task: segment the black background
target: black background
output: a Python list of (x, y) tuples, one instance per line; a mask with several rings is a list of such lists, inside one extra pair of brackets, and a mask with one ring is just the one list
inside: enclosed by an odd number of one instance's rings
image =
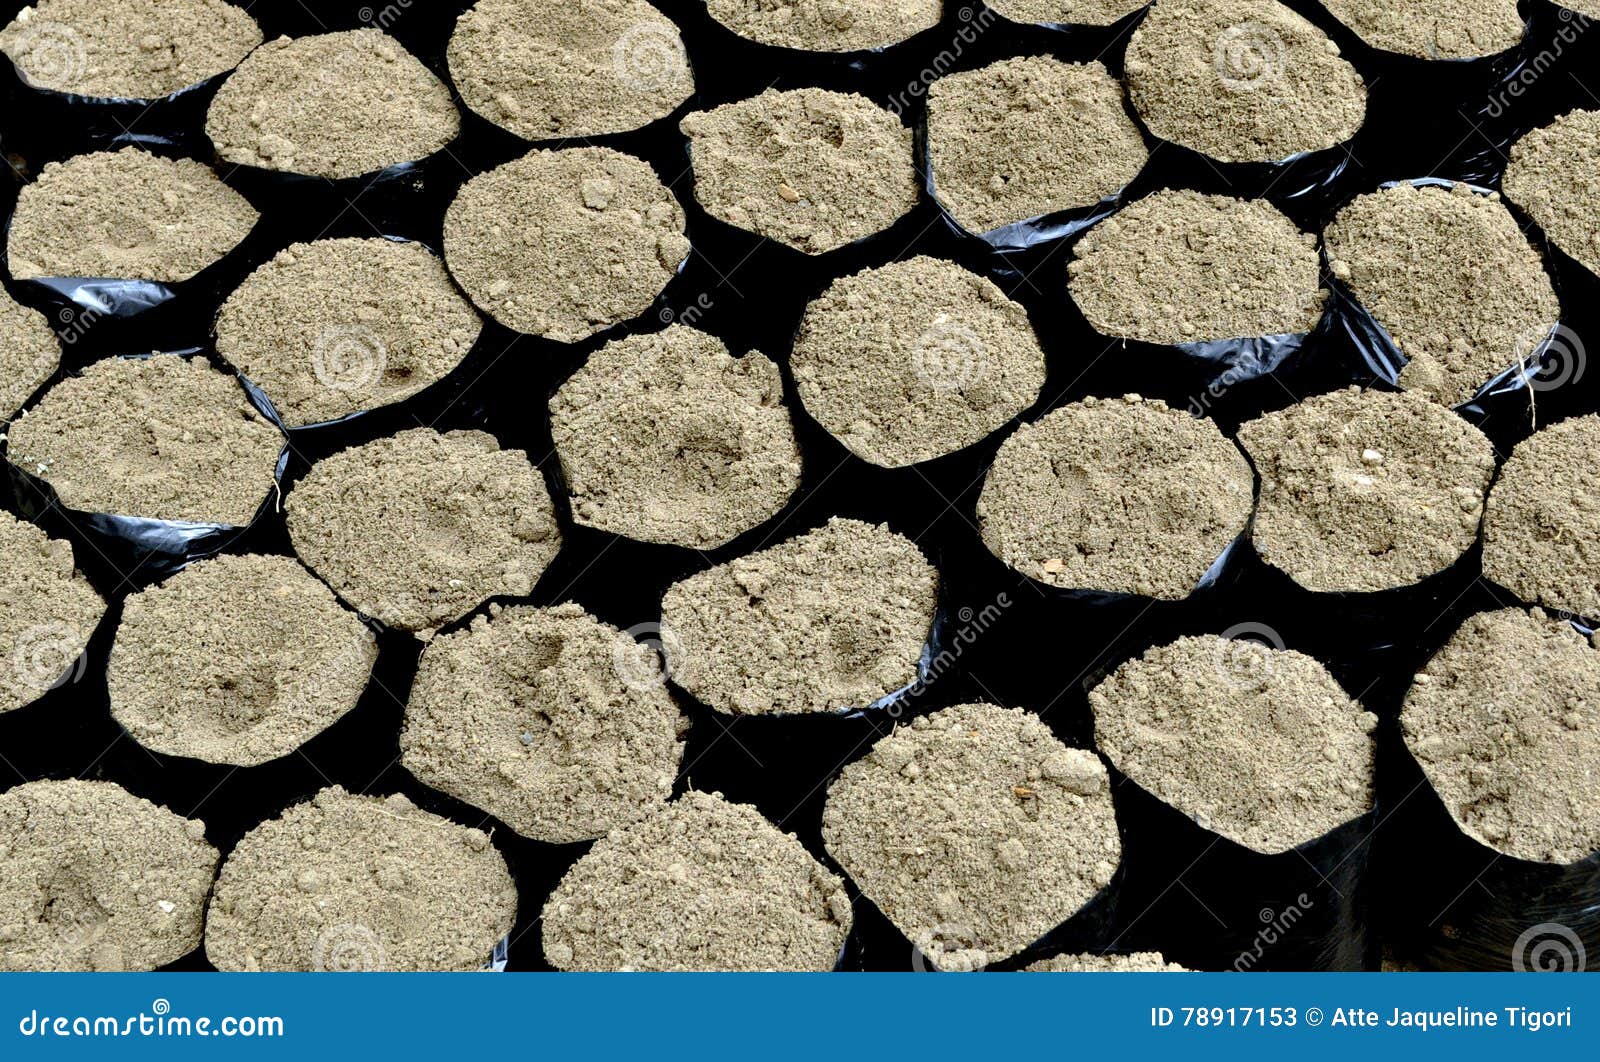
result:
[[(823, 859), (819, 820), (827, 782), (898, 718), (978, 699), (1035, 710), (1069, 744), (1092, 743), (1085, 690), (1121, 661), (1176, 636), (1260, 623), (1322, 662), (1381, 719), (1378, 813), (1300, 852), (1267, 859), (1215, 839), (1119, 778), (1116, 796), (1127, 852), (1117, 881), (1094, 905), (1038, 948), (1157, 949), (1190, 966), (1225, 970), (1258, 942), (1258, 930), (1292, 904), (1305, 917), (1247, 964), (1258, 968), (1375, 967), (1384, 953), (1405, 964), (1507, 968), (1511, 941), (1528, 925), (1560, 914), (1600, 953), (1600, 924), (1573, 906), (1600, 904), (1588, 875), (1562, 877), (1494, 854), (1459, 835), (1401, 746), (1394, 721), (1409, 677), (1470, 613), (1515, 603), (1511, 594), (1480, 579), (1478, 551), (1416, 588), (1361, 596), (1306, 593), (1242, 548), (1216, 585), (1179, 604), (1059, 593), (1007, 572), (980, 544), (973, 510), (983, 474), (1006, 430), (967, 451), (908, 470), (879, 470), (851, 456), (803, 413), (785, 368), (786, 395), (806, 459), (803, 489), (781, 515), (711, 554), (639, 544), (574, 526), (560, 492), (548, 427), (547, 397), (603, 341), (683, 319), (722, 338), (737, 352), (757, 348), (783, 364), (805, 304), (836, 277), (919, 253), (949, 258), (989, 275), (1028, 309), (1050, 358), (1044, 398), (1024, 419), (1084, 396), (1137, 392), (1186, 408), (1218, 370), (1167, 348), (1118, 345), (1094, 334), (1065, 296), (1066, 242), (1005, 256), (949, 224), (930, 197), (884, 234), (816, 259), (714, 221), (694, 202), (685, 141), (675, 127), (680, 114), (776, 88), (814, 85), (863, 93), (921, 125), (922, 97), (906, 89), (936, 64), (960, 71), (1025, 53), (1104, 62), (1116, 73), (1135, 17), (1103, 30), (1013, 26), (972, 4), (951, 5), (939, 27), (882, 53), (814, 57), (744, 42), (710, 20), (695, 0), (660, 0), (658, 6), (681, 27), (699, 85), (695, 98), (672, 117), (637, 132), (588, 140), (646, 157), (686, 206), (695, 252), (649, 313), (575, 346), (517, 335), (491, 322), (462, 368), (413, 400), (336, 426), (293, 432), (287, 487), (321, 456), (408, 427), (483, 428), (532, 456), (555, 489), (565, 546), (532, 597), (536, 604), (573, 600), (623, 630), (657, 620), (663, 589), (685, 575), (818, 526), (834, 514), (886, 523), (917, 541), (943, 573), (940, 635), (950, 643), (964, 616), (1003, 601), (1000, 620), (964, 646), (958, 665), (888, 713), (796, 719), (721, 718), (679, 694), (695, 721), (678, 790), (691, 786), (754, 804)], [(110, 718), (103, 672), (122, 597), (154, 578), (156, 566), (108, 559), (58, 512), (44, 526), (75, 541), (79, 562), (113, 603), (77, 680), (0, 719), (0, 788), (42, 777), (102, 777), (208, 824), (208, 838), (226, 852), (253, 826), (332, 783), (375, 795), (402, 791), (426, 809), (493, 830), (522, 893), (510, 968), (544, 969), (536, 921), (545, 896), (586, 846), (527, 842), (472, 808), (422, 787), (398, 763), (398, 731), (420, 644), (387, 632), (372, 683), (357, 709), (291, 757), (242, 770), (150, 754)], [(1491, 61), (1424, 63), (1374, 53), (1309, 0), (1288, 2), (1336, 39), (1372, 87), (1367, 125), (1345, 149), (1289, 167), (1226, 167), (1151, 138), (1154, 155), (1127, 198), (1170, 186), (1268, 197), (1308, 230), (1319, 231), (1339, 206), (1384, 181), (1433, 176), (1496, 186), (1509, 142), (1573, 107), (1600, 107), (1600, 31), (1562, 17), (1545, 1), (1525, 5), (1532, 27), (1523, 48)], [(215, 308), (247, 273), (292, 241), (383, 233), (439, 245), (443, 211), (466, 177), (522, 155), (528, 145), (463, 109), (462, 137), (402, 181), (306, 182), (219, 166), (265, 215), (248, 242), (162, 307), (135, 318), (81, 322), (25, 285), (5, 282), (15, 298), (46, 309), (71, 343), (63, 372), (110, 354), (211, 347)], [(0, 184), (0, 209), (9, 217), (17, 186), (48, 161), (121, 141), (213, 161), (201, 127), (208, 89), (153, 107), (88, 105), (24, 89), (7, 70), (0, 134), (12, 178)], [(250, 8), (269, 38), (380, 24), (446, 80), (444, 44), (464, 3), (414, 0), (409, 5), (259, 0)], [(1323, 329), (1274, 377), (1228, 387), (1210, 408), (1224, 430), (1309, 394), (1373, 377), (1337, 329)], [(917, 969), (911, 945), (863, 898), (844, 968)], [(1596, 280), (1551, 250), (1566, 323), (1581, 339), (1594, 335)], [(1472, 413), (1504, 454), (1531, 430), (1526, 396), (1510, 395)], [(1595, 371), (1538, 395), (1539, 424), (1597, 409)], [(230, 550), (291, 553), (280, 514), (270, 514), (229, 546)], [(1337, 176), (1306, 191), (1302, 175), (1323, 176), (1338, 161)], [(1503, 80), (1522, 71), (1527, 86), (1511, 98)], [(175, 968), (209, 969), (199, 951)]]

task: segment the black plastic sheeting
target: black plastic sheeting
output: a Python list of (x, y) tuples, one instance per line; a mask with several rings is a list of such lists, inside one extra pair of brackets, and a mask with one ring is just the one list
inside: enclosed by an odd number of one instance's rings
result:
[[(698, 207), (677, 120), (685, 111), (806, 84), (864, 93), (920, 129), (929, 72), (971, 70), (1009, 56), (1046, 53), (1071, 61), (1102, 60), (1117, 75), (1134, 17), (1109, 28), (1020, 27), (953, 0), (940, 26), (892, 49), (811, 57), (743, 41), (713, 22), (697, 0), (657, 0), (682, 30), (700, 83), (696, 99), (670, 118), (633, 133), (591, 139), (646, 158), (685, 205), (694, 252), (659, 300), (642, 317), (572, 346), (516, 334), (491, 321), (455, 373), (403, 403), (290, 433), (284, 492), (324, 455), (417, 425), (490, 430), (505, 447), (526, 450), (558, 488), (546, 400), (596, 347), (617, 336), (683, 322), (778, 360), (805, 462), (802, 489), (778, 517), (709, 554), (624, 540), (575, 525), (557, 493), (564, 548), (531, 597), (537, 605), (572, 600), (624, 631), (659, 623), (662, 591), (685, 576), (845, 516), (883, 523), (915, 539), (942, 573), (938, 619), (919, 683), (866, 710), (843, 715), (732, 719), (678, 694), (693, 723), (680, 783), (753, 804), (826, 861), (820, 827), (827, 781), (903, 720), (957, 703), (988, 700), (1036, 711), (1065, 743), (1093, 747), (1087, 690), (1123, 661), (1183, 635), (1253, 629), (1320, 660), (1380, 721), (1377, 811), (1296, 851), (1267, 857), (1227, 842), (1113, 774), (1125, 857), (1111, 888), (1004, 969), (1059, 951), (1153, 950), (1202, 969), (1374, 968), (1384, 955), (1401, 964), (1507, 969), (1523, 933), (1546, 922), (1565, 925), (1599, 955), (1594, 861), (1558, 871), (1496, 858), (1449, 823), (1399, 740), (1397, 717), (1409, 679), (1471, 613), (1513, 605), (1511, 594), (1480, 579), (1479, 550), (1416, 586), (1373, 594), (1311, 594), (1263, 563), (1245, 536), (1186, 602), (1057, 591), (1010, 572), (981, 545), (974, 508), (984, 475), (1008, 429), (967, 450), (911, 469), (885, 470), (856, 459), (802, 411), (786, 363), (804, 306), (838, 277), (921, 253), (950, 259), (987, 276), (1026, 307), (1048, 354), (1049, 380), (1028, 421), (1083, 396), (1140, 393), (1213, 418), (1230, 436), (1242, 422), (1323, 390), (1390, 380), (1362, 354), (1336, 304), (1312, 333), (1185, 348), (1120, 342), (1095, 334), (1065, 295), (1071, 234), (1049, 230), (1036, 239), (988, 241), (957, 229), (930, 195), (885, 233), (813, 258), (730, 227)], [(209, 840), (227, 852), (246, 831), (332, 782), (370, 793), (403, 792), (425, 809), (493, 830), (522, 894), (509, 968), (543, 969), (536, 923), (546, 895), (587, 845), (541, 845), (420, 784), (398, 765), (398, 732), (421, 644), (405, 634), (383, 631), (373, 680), (355, 710), (294, 755), (244, 771), (151, 753), (136, 746), (110, 718), (103, 670), (124, 595), (150, 582), (169, 550), (132, 535), (138, 557), (104, 555), (94, 520), (59, 520), (48, 530), (73, 541), (81, 567), (112, 603), (78, 678), (0, 719), (0, 750), (22, 778), (96, 776), (207, 822)], [(1480, 62), (1426, 63), (1371, 50), (1311, 0), (1287, 4), (1326, 30), (1372, 85), (1368, 122), (1348, 146), (1270, 167), (1223, 166), (1162, 142), (1121, 202), (1167, 187), (1267, 198), (1308, 231), (1321, 231), (1345, 202), (1386, 182), (1430, 178), (1497, 187), (1506, 147), (1524, 132), (1592, 99), (1580, 87), (1600, 65), (1600, 34), (1541, 0), (1526, 4), (1530, 31), (1522, 48)], [(12, 296), (46, 310), (63, 338), (66, 374), (107, 355), (192, 349), (214, 356), (213, 324), (219, 304), (249, 272), (295, 240), (380, 235), (442, 246), (442, 214), (464, 179), (523, 155), (531, 145), (463, 109), (463, 134), (433, 158), (351, 182), (293, 178), (223, 165), (218, 172), (264, 213), (249, 239), (208, 271), (130, 316), (106, 313), (82, 285), (59, 291), (5, 281)], [(151, 106), (95, 103), (41, 93), (0, 77), (0, 145), (17, 180), (0, 181), (0, 214), (9, 217), (17, 186), (50, 160), (123, 143), (213, 161), (202, 123), (212, 84)], [(443, 77), (445, 43), (464, 0), (417, 4), (257, 0), (252, 9), (269, 38), (379, 24)], [(1600, 376), (1575, 364), (1462, 409), (1506, 453), (1538, 424), (1600, 409)], [(929, 964), (854, 886), (857, 918), (841, 968), (909, 971)], [(1600, 334), (1600, 281), (1552, 252), (1568, 348)], [(227, 549), (291, 553), (280, 510), (271, 505)], [(21, 495), (2, 499), (12, 513), (27, 512)], [(21, 2), (0, 0), (0, 18), (10, 19)], [(208, 969), (199, 951), (176, 967)]]

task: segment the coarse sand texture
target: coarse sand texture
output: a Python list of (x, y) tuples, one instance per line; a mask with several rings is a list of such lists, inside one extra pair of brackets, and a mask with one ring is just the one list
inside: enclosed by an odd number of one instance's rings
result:
[(1149, 0), (986, 0), (986, 7), (1014, 22), (1025, 23), (1069, 24), (1107, 26), (1145, 6)]
[(842, 52), (875, 49), (892, 45), (933, 27), (940, 19), (943, 0), (707, 0), (706, 6), (711, 16), (740, 36), (768, 45), (818, 52)]
[(49, 380), (61, 363), (61, 347), (48, 319), (44, 314), (15, 302), (4, 290), (0, 288), (0, 428), (41, 387)]
[(1089, 693), (1097, 744), (1111, 762), (1134, 783), (1212, 832), (1259, 853), (1276, 854), (1311, 842), (1372, 810), (1376, 716), (1361, 709), (1317, 661), (1296, 651), (1274, 648), (1248, 638), (1184, 637), (1123, 665)]
[(476, 431), (439, 432), (420, 427), (342, 451), (317, 463), (290, 493), (285, 503), (289, 533), (297, 554), (350, 605), (385, 624), (430, 638), (437, 628), (461, 616), (492, 596), (527, 596), (560, 549), (560, 534), (544, 479), (521, 450), (501, 450), (492, 435)]
[[(1504, 195), (1536, 221), (1556, 247), (1594, 273), (1600, 274), (1600, 179), (1596, 173), (1595, 159), (1600, 158), (1600, 110), (1575, 110), (1528, 134), (1513, 146), (1503, 181)], [(1600, 20), (1600, 1), (1589, 14)]]
[(21, 188), (7, 244), (10, 271), (14, 278), (65, 277), (133, 279), (161, 282), (185, 281), (233, 250), (250, 232), (260, 216), (247, 200), (222, 183), (208, 167), (192, 159), (167, 159), (130, 147), (117, 151), (81, 155), (44, 165), (37, 180)]
[(1315, 25), (1276, 0), (1158, 0), (1130, 38), (1125, 64), (1130, 96), (1146, 126), (1155, 135), (1224, 162), (1275, 162), (1302, 153), (1331, 148), (1352, 138), (1365, 120), (1367, 91), (1360, 73), (1340, 55), (1339, 47)]
[(289, 556), (225, 555), (197, 563), (156, 586), (127, 597), (109, 662), (108, 679), (112, 715), (138, 743), (156, 752), (222, 764), (254, 766), (289, 754), (355, 708), (379, 653), (373, 635), (355, 614), (342, 607), (329, 589)]
[(1483, 433), (1450, 410), (1412, 392), (1361, 391), (1353, 388), (1309, 399), (1246, 424), (1239, 430), (1239, 441), (1261, 475), (1261, 496), (1251, 535), (1258, 554), (1309, 590), (1327, 592), (1378, 591), (1409, 585), (1453, 565), (1477, 540), (1486, 494), (1497, 464), (1493, 445)]
[(0, 32), (0, 49), (12, 59), (24, 81), (39, 88), (97, 98), (153, 99), (163, 97), (232, 69), (264, 39), (260, 29), (244, 8), (219, 0), (36, 0)]
[(1141, 199), (1094, 226), (1077, 243), (1068, 270), (1070, 295), (1090, 324), (1104, 336), (1164, 344), (1215, 341), (1310, 332), (1320, 318), (1325, 301), (1315, 235), (1304, 232), (1266, 200), (1244, 200), (1189, 191), (1163, 190)]
[(526, 837), (558, 845), (595, 839), (650, 812), (668, 799), (679, 769), (689, 723), (668, 693), (656, 652), (570, 603), (550, 608), (496, 608), (474, 619), (470, 628), (437, 639), (425, 649), (410, 696), (401, 743), (404, 766), (425, 783), (493, 815)]
[(444, 251), (451, 272), (476, 305), (508, 328), (560, 342), (576, 342), (647, 310), (690, 253), (683, 209), (645, 161), (607, 148), (578, 148), (558, 151), (537, 151), (473, 178), (461, 187), (444, 220)]
[(202, 359), (160, 354), (138, 358), (110, 358), (91, 364), (78, 375), (58, 383), (11, 425), (8, 456), (11, 463), (49, 484), (67, 509), (171, 521), (241, 526), (250, 524), (274, 490), (284, 439), (280, 430), (256, 410), (237, 381)]
[(561, 387), (551, 401), (552, 432), (576, 523), (642, 541), (706, 549), (723, 545), (780, 512), (800, 483), (801, 463), (776, 364), (756, 351), (734, 358), (718, 338), (676, 324), (662, 332), (624, 337), (598, 350)]
[(355, 177), (430, 156), (456, 138), (461, 123), (447, 86), (396, 41), (375, 28), (294, 38), (281, 37), (261, 46), (246, 59), (221, 87), (207, 112), (205, 130), (223, 161), (276, 171), (334, 179)]
[(1510, 609), (1472, 615), (1415, 677), (1400, 718), (1405, 742), (1455, 821), (1465, 833), (1505, 856), (1540, 863), (1569, 864), (1600, 852), (1600, 791), (1593, 782), (1600, 769), (1600, 649), (1568, 623), (1537, 610)]
[(980, 233), (1032, 218), (1090, 206), (1119, 192), (1139, 174), (1149, 156), (1144, 140), (1124, 108), (1121, 84), (1098, 62), (1067, 64), (1046, 56), (1008, 59), (980, 69), (939, 78), (929, 90), (928, 141), (934, 193), (955, 220), (967, 230)]
[(994, 283), (951, 262), (921, 256), (838, 279), (807, 307), (790, 360), (797, 392), (808, 413), (849, 450), (874, 465), (900, 467), (952, 454), (989, 436), (1036, 402), (1047, 377), (1046, 357), (1022, 306), (1009, 300)]
[(662, 606), (662, 641), (671, 680), (716, 710), (738, 714), (833, 712), (866, 706), (917, 681), (919, 660), (932, 628), (937, 595), (937, 572), (912, 542), (886, 528), (837, 517), (820, 528), (773, 547), (695, 575), (667, 589)]
[(1091, 398), (1059, 409), (1021, 428), (1001, 445), (976, 506), (983, 542), (997, 558), (1028, 577), (1061, 588), (1095, 590), (1177, 600), (1187, 597), (1247, 525), (1253, 507), (1254, 475), (1242, 452), (1212, 424), (1155, 401), (1131, 396), (1110, 400)]
[(1515, 447), (1490, 495), (1485, 518), (1484, 574), (1527, 602), (1593, 619), (1600, 618), (1600, 472), (1595, 465), (1595, 455), (1600, 452), (1600, 416), (1575, 417), (1541, 430)]
[(1036, 717), (1022, 710), (968, 703), (919, 718), (876, 743), (866, 755), (845, 768), (827, 793), (822, 832), (828, 851), (867, 895), (933, 965), (948, 971), (977, 969), (1017, 954), (1085, 907), (1112, 879), (1122, 852), (1106, 768), (1092, 752), (1067, 747)]
[(175, 962), (200, 945), (204, 908), (218, 861), (218, 852), (205, 841), (205, 823), (184, 818), (133, 795), (112, 782), (70, 780), (25, 782), (0, 795), (0, 972), (144, 972)]
[(1171, 973), (1190, 972), (1180, 965), (1167, 962), (1161, 953), (1145, 952), (1128, 954), (1090, 954), (1058, 956), (1028, 965), (1023, 972), (1146, 973)]
[(790, 834), (785, 834), (751, 806), (727, 802), (719, 795), (691, 791), (643, 820), (609, 833), (572, 866), (545, 903), (541, 920), (544, 956), (554, 967), (569, 971), (824, 972), (836, 965), (852, 923), (852, 907), (842, 881), (819, 862)]
[(465, 827), (417, 808), (402, 794), (383, 798), (354, 795), (335, 785), (247, 833), (224, 862), (208, 911), (205, 940), (206, 957), (222, 972), (453, 972), (480, 969), (512, 926), (517, 912), (517, 891), (504, 860), (483, 830)]
[(810, 254), (829, 252), (887, 228), (917, 204), (917, 184), (913, 163), (912, 132), (896, 116), (860, 95), (805, 88), (787, 91), (770, 89), (757, 96), (684, 117), (679, 128), (690, 138), (696, 197), (711, 216)]
[(252, 273), (223, 305), (216, 323), (217, 351), (266, 393), (281, 417), (291, 427), (335, 420), (360, 411), (404, 400), (443, 378), (464, 359), (482, 329), (477, 312), (454, 286), (442, 262), (421, 244), (376, 238), (323, 240), (293, 244)]
[(1449, 406), (1464, 403), (1495, 376), (1524, 362), (1556, 325), (1562, 309), (1539, 255), (1497, 195), (1480, 195), (1459, 184), (1449, 188), (1401, 184), (1359, 197), (1341, 211), (1324, 237), (1331, 269), (1390, 336), (1406, 361), (1398, 382)]
[(0, 511), (0, 658), (9, 664), (0, 673), (0, 713), (23, 707), (75, 676), (88, 641), (106, 608), (103, 600), (76, 568), (71, 544), (49, 538), (43, 530)]
[(1525, 28), (1516, 0), (1452, 0), (1448, 4), (1432, 0), (1322, 0), (1323, 6), (1373, 48), (1418, 58), (1433, 60), (1466, 59), (1490, 56), (1513, 47), (1522, 40)]
[(694, 92), (694, 79), (678, 28), (646, 0), (588, 0), (580, 5), (554, 0), (480, 0), (457, 21), (448, 49), (449, 71), (469, 109), (528, 140), (605, 135), (636, 129), (670, 114)]

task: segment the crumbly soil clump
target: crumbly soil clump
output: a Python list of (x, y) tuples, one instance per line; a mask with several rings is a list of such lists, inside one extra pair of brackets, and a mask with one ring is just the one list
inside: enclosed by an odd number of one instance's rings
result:
[(1412, 392), (1367, 391), (1354, 388), (1311, 398), (1242, 426), (1238, 438), (1261, 476), (1260, 500), (1253, 527), (1253, 543), (1263, 558), (1307, 589), (1324, 592), (1375, 591), (1410, 585), (1455, 563), (1475, 543), (1497, 458), (1491, 441), (1477, 428), (1448, 409)]
[(838, 279), (807, 308), (790, 361), (798, 393), (808, 413), (848, 449), (872, 465), (902, 467), (951, 454), (984, 439), (1037, 402), (1047, 376), (1046, 356), (1022, 306), (1009, 300), (994, 283), (951, 262), (921, 256)]
[(1568, 623), (1534, 610), (1509, 609), (1471, 616), (1415, 678), (1400, 715), (1405, 742), (1457, 824), (1466, 834), (1512, 859), (1566, 865), (1600, 852), (1600, 790), (1593, 784), (1600, 769), (1600, 649)]
[(1539, 431), (1514, 449), (1490, 495), (1484, 525), (1484, 574), (1526, 601), (1589, 618), (1600, 618), (1600, 473), (1594, 462), (1600, 450), (1600, 416), (1575, 417)]
[(607, 148), (580, 148), (536, 152), (470, 179), (447, 210), (444, 226), (445, 257), (451, 272), (476, 305), (508, 328), (561, 342), (574, 343), (647, 310), (689, 254), (684, 210), (645, 161)]
[(49, 379), (61, 364), (61, 347), (48, 319), (44, 314), (15, 302), (0, 288), (0, 429)]
[(697, 200), (713, 217), (810, 254), (828, 252), (886, 229), (915, 206), (917, 197), (911, 130), (891, 113), (860, 95), (807, 88), (785, 91), (769, 89), (758, 96), (685, 116), (679, 126), (690, 139)]
[(987, 0), (987, 7), (1013, 22), (1107, 26), (1145, 6), (1149, 0)]
[(1374, 48), (1423, 59), (1469, 59), (1493, 55), (1518, 45), (1526, 30), (1516, 0), (1453, 0), (1449, 4), (1431, 0), (1321, 0), (1328, 11)]
[(740, 36), (768, 45), (820, 52), (843, 52), (880, 48), (895, 44), (936, 25), (941, 17), (942, 0), (706, 0), (709, 15)]
[(493, 435), (476, 431), (439, 432), (420, 427), (342, 451), (317, 463), (290, 493), (285, 503), (288, 528), (296, 553), (353, 607), (387, 625), (431, 638), (437, 628), (461, 616), (492, 596), (527, 596), (560, 549), (561, 537), (544, 479), (522, 451), (500, 449)]
[(1181, 973), (1190, 971), (1181, 965), (1167, 962), (1164, 956), (1156, 951), (1126, 954), (1095, 954), (1061, 955), (1034, 963), (1024, 968), (1024, 972), (1117, 973)]
[(224, 972), (461, 972), (482, 968), (515, 921), (518, 894), (505, 862), (483, 830), (464, 827), (415, 807), (403, 794), (381, 798), (354, 795), (335, 785), (247, 833), (224, 863), (209, 908), (205, 938), (206, 957)]
[(204, 822), (184, 819), (109, 782), (70, 780), (26, 782), (0, 795), (0, 972), (146, 972), (176, 961), (200, 945), (205, 903), (218, 864), (218, 852), (206, 842)]
[(1098, 62), (1068, 64), (1044, 55), (1003, 60), (985, 68), (940, 78), (929, 91), (928, 136), (934, 191), (947, 210), (967, 230), (980, 233), (1037, 217), (1090, 206), (1117, 193), (1135, 178), (1149, 157), (1140, 132), (1124, 108), (1121, 84)]
[(165, 159), (129, 146), (117, 152), (96, 152), (45, 164), (36, 181), (21, 188), (8, 239), (9, 267), (14, 278), (65, 277), (133, 279), (170, 283), (186, 280), (223, 257), (245, 239), (260, 216), (245, 198), (226, 186), (206, 165), (191, 159)]
[(142, 745), (162, 754), (251, 767), (287, 755), (354, 709), (378, 656), (375, 638), (358, 617), (341, 606), (332, 592), (290, 556), (227, 555), (196, 563), (163, 583), (127, 597), (109, 662), (108, 683), (113, 717)]
[(836, 517), (821, 528), (693, 576), (667, 589), (662, 606), (663, 645), (671, 681), (719, 711), (753, 715), (839, 711), (864, 707), (917, 681), (919, 661), (933, 625), (939, 575), (913, 542), (884, 527)]
[(285, 446), (282, 432), (256, 410), (237, 381), (202, 359), (160, 354), (139, 358), (105, 358), (55, 386), (31, 409), (11, 423), (8, 458), (19, 467), (49, 484), (67, 509), (172, 521), (247, 526), (275, 489), (278, 460)]
[(1524, 363), (1556, 326), (1562, 308), (1539, 255), (1497, 195), (1480, 195), (1459, 184), (1449, 189), (1401, 184), (1359, 197), (1341, 211), (1325, 235), (1331, 270), (1386, 330), (1407, 362), (1399, 376), (1399, 386), (1420, 391), (1447, 406), (1466, 402), (1495, 375)]
[(650, 812), (668, 799), (679, 769), (689, 724), (667, 691), (656, 651), (588, 614), (576, 604), (541, 609), (491, 607), (491, 615), (475, 617), (470, 628), (439, 638), (425, 649), (410, 696), (401, 743), (404, 765), (422, 782), (494, 815), (525, 837), (561, 845), (595, 839)]
[(865, 893), (935, 966), (945, 971), (974, 970), (1016, 954), (1077, 913), (1111, 882), (1122, 853), (1106, 768), (1093, 753), (1061, 744), (1040, 719), (1022, 710), (967, 703), (919, 718), (875, 744), (868, 754), (845, 768), (829, 790), (822, 822), (826, 848)]
[(641, 541), (706, 549), (722, 545), (779, 513), (800, 484), (801, 461), (776, 365), (757, 351), (734, 358), (719, 339), (685, 326), (675, 325), (662, 332), (623, 337), (598, 350), (562, 386), (551, 401), (552, 432), (577, 523)]
[(1302, 153), (1329, 149), (1352, 138), (1366, 119), (1367, 89), (1359, 72), (1341, 56), (1338, 46), (1318, 27), (1276, 0), (1158, 0), (1130, 37), (1126, 61), (1129, 95), (1152, 134), (1224, 162), (1275, 162)]
[(1172, 601), (1186, 598), (1247, 525), (1254, 503), (1254, 473), (1241, 451), (1210, 422), (1133, 395), (1111, 400), (1088, 398), (1023, 426), (1001, 445), (976, 507), (983, 541), (996, 557), (1028, 577), (1057, 587), (1143, 595)]
[(481, 330), (481, 318), (453, 284), (442, 262), (421, 244), (372, 238), (327, 240), (293, 244), (251, 274), (223, 305), (216, 323), (217, 351), (267, 393), (284, 422), (292, 427), (335, 420), (360, 411), (402, 401), (443, 378), (465, 358)]
[(166, 96), (232, 69), (263, 41), (263, 33), (246, 10), (222, 0), (36, 0), (0, 32), (0, 49), (12, 59), (24, 81), (38, 88), (100, 98), (153, 99)]
[(1322, 315), (1325, 300), (1316, 235), (1303, 232), (1269, 202), (1168, 190), (1141, 199), (1091, 228), (1076, 244), (1068, 270), (1070, 295), (1088, 321), (1101, 335), (1161, 344), (1175, 344), (1310, 332)]
[(1234, 638), (1207, 635), (1181, 638), (1124, 664), (1089, 693), (1097, 745), (1120, 771), (1145, 790), (1220, 836), (1263, 854), (1277, 854), (1308, 843), (1372, 810), (1376, 717), (1350, 698), (1319, 662), (1299, 652), (1271, 647), (1244, 635)]
[[(1600, 110), (1575, 110), (1528, 134), (1513, 146), (1503, 181), (1504, 196), (1527, 213), (1557, 247), (1593, 273), (1600, 274), (1600, 183), (1592, 161), (1600, 156)], [(1600, 20), (1600, 3), (1596, 3), (1588, 15)]]
[(231, 163), (332, 179), (351, 178), (427, 157), (445, 147), (460, 132), (460, 119), (447, 86), (392, 38), (375, 28), (295, 38), (281, 37), (255, 50), (220, 88), (207, 113), (205, 129), (221, 159)]
[(825, 972), (835, 967), (854, 917), (843, 882), (819, 862), (790, 834), (783, 833), (751, 806), (727, 802), (719, 795), (691, 791), (643, 820), (609, 833), (573, 865), (546, 902), (542, 917), (544, 955), (553, 966), (569, 971), (776, 972)]
[(42, 529), (0, 511), (0, 660), (10, 665), (0, 670), (0, 713), (24, 707), (76, 675), (79, 660), (106, 608), (102, 598), (75, 566), (73, 549), (68, 542), (49, 538)]
[(447, 50), (450, 74), (468, 107), (491, 122), (529, 140), (606, 135), (637, 129), (670, 114), (694, 92), (694, 79), (678, 28), (645, 0), (589, 0), (581, 5), (551, 0), (480, 0), (458, 20)]

